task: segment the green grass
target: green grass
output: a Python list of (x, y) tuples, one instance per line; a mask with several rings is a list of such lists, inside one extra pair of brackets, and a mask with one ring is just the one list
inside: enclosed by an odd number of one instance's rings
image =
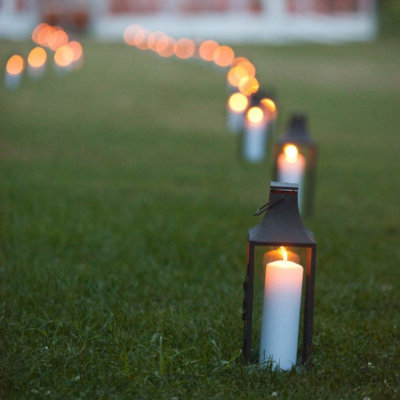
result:
[[(300, 107), (309, 112), (310, 128), (320, 146), (315, 215), (304, 222), (314, 232), (318, 245), (314, 347), (314, 366), (311, 372), (271, 373), (241, 366), (242, 325), (241, 314), (247, 231), (259, 221), (251, 213), (267, 200), (272, 169), (269, 161), (260, 165), (248, 165), (237, 159), (237, 138), (225, 131), (225, 77), (202, 63), (161, 58), (120, 45), (85, 44), (85, 68), (59, 79), (49, 70), (44, 80), (36, 82), (24, 81), (20, 90), (11, 93), (0, 89), (1, 236), (0, 301), (0, 397), (6, 399), (266, 399), (397, 399), (400, 395), (400, 304), (400, 237), (399, 190), (400, 63), (399, 42), (389, 38), (372, 43), (333, 47), (318, 45), (287, 47), (235, 47), (237, 54), (247, 56), (255, 63), (262, 86), (276, 88), (280, 110), (278, 131), (283, 132), (290, 109)], [(13, 50), (28, 54), (31, 44), (0, 43), (0, 66)]]

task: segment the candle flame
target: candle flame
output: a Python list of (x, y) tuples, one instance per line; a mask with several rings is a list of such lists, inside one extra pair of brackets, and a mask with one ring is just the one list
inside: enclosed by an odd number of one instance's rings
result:
[(28, 58), (28, 62), (31, 67), (38, 68), (44, 65), (46, 61), (47, 57), (46, 51), (43, 48), (39, 47), (35, 47), (29, 54)]
[(249, 76), (245, 76), (240, 80), (239, 85), (238, 87), (240, 92), (248, 96), (257, 92), (259, 88), (259, 84), (258, 80), (254, 77)]
[(286, 264), (287, 262), (287, 252), (284, 246), (282, 246), (280, 247), (280, 251), (282, 254), (284, 263)]
[(8, 61), (6, 66), (6, 70), (8, 74), (14, 75), (18, 75), (23, 72), (24, 68), (24, 62), (23, 58), (19, 55), (13, 55)]
[(296, 162), (298, 155), (298, 151), (297, 147), (291, 144), (288, 145), (284, 147), (284, 152), (286, 156), (286, 158), (289, 163), (293, 163)]
[(229, 98), (228, 102), (230, 109), (234, 111), (239, 113), (245, 111), (248, 105), (248, 98), (244, 95), (241, 93), (233, 93)]
[(261, 104), (273, 115), (275, 114), (276, 109), (276, 105), (272, 100), (268, 98), (265, 98), (261, 100)]
[(247, 117), (250, 122), (255, 124), (259, 123), (263, 120), (264, 114), (261, 108), (259, 107), (253, 107), (251, 108), (250, 108), (247, 114)]

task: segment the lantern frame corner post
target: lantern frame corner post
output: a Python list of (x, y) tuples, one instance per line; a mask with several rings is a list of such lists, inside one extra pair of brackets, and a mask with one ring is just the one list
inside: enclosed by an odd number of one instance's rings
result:
[(252, 330), (253, 299), (254, 277), (254, 255), (255, 251), (254, 244), (248, 240), (247, 245), (247, 253), (246, 274), (246, 278), (243, 286), (244, 290), (243, 311), (242, 318), (244, 322), (243, 352), (243, 363), (248, 364), (252, 361), (250, 360), (251, 354)]
[(315, 282), (316, 268), (316, 253), (317, 247), (316, 244), (307, 247), (306, 282), (304, 304), (304, 314), (303, 337), (302, 363), (308, 369), (312, 367), (313, 339), (314, 311)]

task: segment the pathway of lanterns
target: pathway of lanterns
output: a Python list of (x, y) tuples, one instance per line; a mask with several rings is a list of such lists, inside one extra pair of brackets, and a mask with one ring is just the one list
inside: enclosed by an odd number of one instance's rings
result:
[[(234, 133), (242, 133), (241, 148), (242, 157), (248, 162), (261, 162), (266, 156), (266, 148), (273, 129), (277, 114), (277, 108), (273, 99), (261, 90), (257, 79), (255, 66), (245, 57), (236, 57), (233, 49), (229, 46), (220, 44), (213, 40), (205, 40), (182, 38), (176, 40), (162, 31), (152, 31), (135, 24), (127, 27), (124, 32), (123, 36), (126, 43), (141, 50), (150, 50), (162, 57), (176, 57), (183, 60), (194, 58), (219, 68), (226, 73), (229, 96), (227, 103), (227, 128)], [(81, 67), (83, 63), (83, 52), (81, 44), (76, 41), (70, 41), (68, 35), (61, 27), (51, 26), (45, 23), (41, 23), (32, 31), (32, 40), (38, 45), (30, 51), (27, 62), (19, 55), (13, 55), (8, 61), (6, 66), (4, 83), (7, 89), (14, 90), (20, 85), (26, 63), (29, 78), (36, 79), (41, 78), (44, 74), (48, 57), (45, 48), (53, 52), (55, 72), (62, 73)], [(299, 184), (299, 199), (301, 199), (301, 190), (305, 169), (305, 161), (296, 146), (284, 146), (282, 157), (275, 159), (277, 174), (276, 179)], [(300, 131), (296, 128), (296, 135), (300, 137), (287, 136), (288, 144), (294, 140), (298, 144), (309, 146), (315, 144), (307, 135), (305, 121), (301, 115), (296, 124), (301, 127)]]
[(141, 50), (150, 50), (162, 57), (176, 57), (183, 60), (192, 58), (202, 60), (227, 71), (226, 75), (228, 88), (230, 95), (227, 103), (228, 113), (228, 128), (235, 133), (239, 132), (243, 127), (245, 114), (250, 123), (258, 124), (266, 120), (273, 121), (276, 117), (276, 105), (272, 99), (262, 94), (259, 83), (256, 77), (256, 68), (246, 57), (236, 57), (233, 49), (229, 46), (220, 44), (212, 39), (203, 41), (198, 39), (181, 38), (177, 40), (161, 31), (152, 31), (134, 23), (126, 28), (123, 35), (125, 42), (129, 45)]
[(77, 69), (81, 67), (83, 63), (83, 51), (82, 46), (77, 40), (70, 41), (68, 35), (61, 27), (55, 26), (51, 26), (46, 23), (41, 23), (32, 31), (32, 41), (38, 45), (31, 50), (26, 61), (21, 55), (17, 54), (11, 56), (6, 65), (4, 85), (10, 90), (15, 90), (21, 83), (24, 70), (26, 69), (30, 78), (35, 79), (41, 78), (45, 72), (48, 55), (45, 48), (54, 52), (54, 67), (57, 73), (64, 73), (73, 69)]

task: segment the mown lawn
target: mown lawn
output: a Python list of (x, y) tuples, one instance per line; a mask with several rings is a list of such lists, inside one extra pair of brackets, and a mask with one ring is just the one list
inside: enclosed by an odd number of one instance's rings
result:
[[(280, 108), (278, 134), (283, 132), (291, 109), (300, 107), (309, 113), (310, 130), (320, 145), (315, 214), (304, 223), (314, 232), (318, 245), (313, 371), (270, 372), (241, 366), (242, 325), (241, 318), (247, 230), (260, 221), (251, 214), (267, 200), (272, 167), (270, 162), (248, 166), (237, 158), (237, 138), (225, 130), (225, 75), (199, 62), (163, 58), (125, 46), (85, 42), (85, 68), (61, 79), (49, 69), (44, 81), (25, 81), (17, 92), (0, 91), (0, 211), (1, 215), (0, 302), (0, 397), (6, 399), (336, 399), (400, 399), (400, 212), (400, 141), (400, 62), (399, 41), (388, 38), (373, 43), (338, 46), (308, 45), (282, 47), (234, 47), (237, 54), (249, 57), (256, 65), (262, 86), (275, 88)], [(32, 44), (0, 42), (0, 66), (14, 50), (27, 54)]]

